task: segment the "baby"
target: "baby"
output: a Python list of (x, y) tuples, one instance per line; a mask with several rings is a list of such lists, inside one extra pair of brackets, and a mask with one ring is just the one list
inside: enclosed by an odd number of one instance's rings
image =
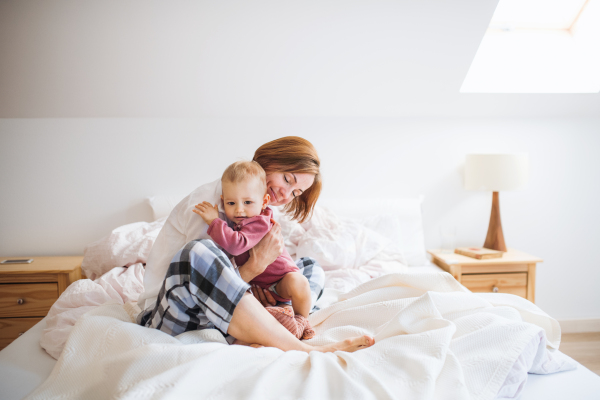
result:
[[(207, 233), (216, 243), (233, 256), (238, 267), (247, 262), (249, 258), (249, 250), (253, 247), (266, 235), (273, 225), (271, 221), (273, 211), (267, 206), (271, 197), (267, 193), (265, 172), (259, 164), (253, 161), (239, 161), (229, 166), (222, 175), (222, 193), (221, 197), (227, 218), (236, 224), (231, 229), (224, 220), (219, 219), (218, 207), (206, 202), (197, 205), (193, 211), (202, 217), (209, 226)], [(280, 303), (286, 303), (283, 308), (277, 307), (267, 307), (268, 311), (289, 330), (299, 338), (307, 339), (315, 335), (306, 318), (309, 314), (311, 305), (311, 295), (309, 283), (306, 277), (302, 275), (285, 248), (282, 254), (260, 274), (249, 283), (271, 291), (274, 298)]]

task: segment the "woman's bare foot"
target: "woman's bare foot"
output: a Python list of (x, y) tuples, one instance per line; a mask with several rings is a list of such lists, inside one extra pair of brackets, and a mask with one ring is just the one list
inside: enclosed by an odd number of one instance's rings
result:
[[(372, 346), (375, 342), (374, 338), (367, 335), (347, 339), (333, 344), (321, 346), (312, 346), (304, 345), (307, 347), (303, 350), (307, 352), (313, 351), (326, 352), (344, 351), (349, 352), (354, 352), (358, 350)], [(231, 344), (238, 345), (248, 346), (250, 347), (257, 348), (266, 347), (260, 344), (251, 344), (237, 339)]]
[(312, 350), (323, 352), (329, 352), (340, 351), (353, 352), (365, 348), (369, 347), (375, 344), (375, 339), (367, 335), (362, 335), (364, 336), (353, 337), (333, 344), (321, 346), (314, 346)]
[(250, 346), (248, 347), (259, 348), (264, 347), (263, 345), (257, 344), (251, 344), (237, 339), (231, 344), (237, 345)]

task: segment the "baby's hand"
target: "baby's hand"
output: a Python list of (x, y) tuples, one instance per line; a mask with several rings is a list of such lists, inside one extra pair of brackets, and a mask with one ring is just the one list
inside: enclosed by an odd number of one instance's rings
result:
[(201, 216), (204, 221), (209, 225), (216, 219), (219, 217), (217, 204), (213, 205), (210, 203), (205, 201), (202, 203), (198, 203), (192, 211), (197, 214)]

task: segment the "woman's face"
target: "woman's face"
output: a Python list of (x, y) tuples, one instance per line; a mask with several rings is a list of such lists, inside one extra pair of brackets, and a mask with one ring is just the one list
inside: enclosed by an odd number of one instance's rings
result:
[(313, 174), (305, 173), (277, 172), (266, 174), (267, 188), (267, 192), (271, 197), (269, 205), (276, 206), (285, 205), (294, 199), (294, 197), (300, 196), (303, 192), (312, 186), (315, 177)]

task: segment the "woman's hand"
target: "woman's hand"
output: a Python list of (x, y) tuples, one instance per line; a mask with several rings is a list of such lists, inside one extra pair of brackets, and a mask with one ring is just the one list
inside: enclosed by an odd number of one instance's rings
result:
[(259, 241), (257, 245), (250, 249), (250, 258), (255, 259), (258, 264), (263, 266), (259, 273), (262, 273), (268, 265), (272, 264), (283, 251), (284, 247), (284, 243), (280, 225), (275, 220), (271, 219), (273, 225), (268, 233)]
[(201, 216), (204, 221), (209, 225), (216, 219), (219, 217), (218, 210), (218, 206), (216, 203), (214, 206), (210, 203), (205, 201), (202, 203), (198, 203), (192, 211), (197, 214)]
[[(280, 226), (275, 220), (271, 219), (274, 225), (271, 229), (255, 247), (250, 250), (250, 259), (255, 258), (258, 265), (264, 265), (264, 267), (259, 274), (263, 272), (266, 267), (275, 261), (279, 255), (283, 252), (284, 244)], [(252, 292), (257, 300), (264, 306), (274, 306), (277, 302), (269, 291), (253, 284)]]
[(259, 243), (249, 250), (250, 256), (249, 260), (244, 265), (239, 268), (240, 275), (244, 281), (249, 282), (264, 271), (268, 265), (272, 264), (283, 251), (284, 247), (284, 243), (280, 225), (272, 219), (273, 225), (269, 232), (263, 237)]
[(256, 285), (252, 285), (252, 293), (259, 302), (265, 307), (272, 306), (276, 306), (277, 302), (270, 292), (270, 291), (266, 289), (262, 289), (262, 288)]

